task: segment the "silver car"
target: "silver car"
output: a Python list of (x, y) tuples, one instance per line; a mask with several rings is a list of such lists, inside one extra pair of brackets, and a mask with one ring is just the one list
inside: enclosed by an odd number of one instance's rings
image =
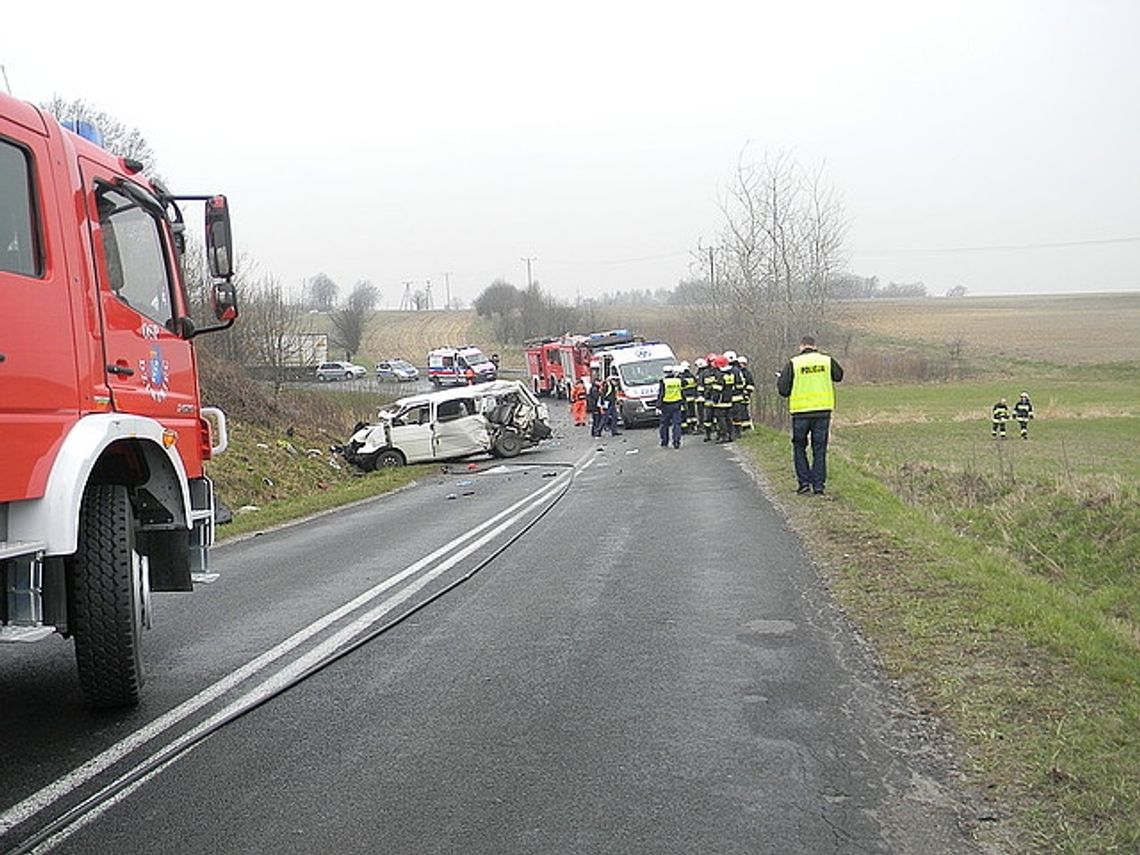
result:
[(393, 359), (385, 361), (377, 362), (375, 366), (375, 372), (378, 379), (383, 380), (394, 380), (398, 382), (409, 382), (418, 379), (418, 369), (403, 359)]
[(321, 382), (358, 379), (364, 377), (367, 373), (365, 367), (345, 361), (335, 361), (321, 363), (316, 370), (316, 379)]

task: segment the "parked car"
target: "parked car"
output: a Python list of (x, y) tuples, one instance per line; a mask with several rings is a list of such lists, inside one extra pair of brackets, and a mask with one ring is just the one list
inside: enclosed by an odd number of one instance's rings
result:
[(548, 411), (527, 386), (517, 381), (493, 381), (488, 383), (404, 397), (381, 409), (375, 424), (358, 424), (347, 444), (336, 448), (350, 463), (366, 471), (404, 464), (456, 459), (487, 452), (497, 457), (511, 457), (551, 436)]
[(398, 382), (407, 382), (416, 380), (419, 376), (418, 369), (403, 359), (394, 359), (375, 363), (375, 372), (378, 379), (396, 380)]
[(322, 362), (316, 370), (316, 379), (321, 382), (343, 380), (350, 380), (362, 378), (366, 375), (366, 368), (346, 361)]

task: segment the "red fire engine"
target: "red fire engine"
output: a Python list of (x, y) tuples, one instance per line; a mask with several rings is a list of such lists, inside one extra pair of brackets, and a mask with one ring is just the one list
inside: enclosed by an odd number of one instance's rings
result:
[(525, 343), (525, 355), (532, 386), (536, 394), (566, 397), (570, 387), (578, 378), (589, 378), (591, 374), (591, 364), (597, 351), (609, 347), (643, 340), (625, 329), (586, 334), (566, 334), (557, 338), (532, 339)]
[[(0, 641), (29, 641), (57, 632), (73, 638), (81, 686), (92, 706), (109, 707), (136, 703), (143, 680), (139, 635), (151, 620), (150, 591), (192, 590), (194, 581), (206, 580), (206, 553), (214, 538), (214, 495), (202, 464), (226, 445), (224, 414), (201, 405), (194, 337), (229, 327), (237, 316), (228, 207), (224, 196), (176, 196), (141, 175), (141, 163), (112, 155), (95, 143), (89, 128), (66, 129), (41, 109), (0, 94), (0, 399), (0, 616)], [(180, 201), (205, 202), (205, 243), (217, 322), (205, 327), (194, 322), (181, 268), (185, 237)]]

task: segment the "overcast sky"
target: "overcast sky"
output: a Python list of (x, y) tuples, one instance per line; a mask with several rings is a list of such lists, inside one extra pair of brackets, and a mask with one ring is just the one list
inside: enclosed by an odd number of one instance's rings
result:
[(847, 249), (851, 271), (885, 281), (924, 282), (932, 295), (963, 284), (971, 294), (1050, 293), (1140, 289), (1140, 1), (831, 2), (496, 2), (307, 3), (198, 2), (120, 6), (58, 2), (6, 3), (0, 28), (0, 59), (13, 95), (31, 101), (80, 98), (144, 133), (172, 190), (228, 194), (239, 248), (291, 290), (319, 271), (330, 275), (344, 294), (363, 278), (379, 287), (384, 305), (398, 305), (406, 283), (432, 283), (433, 300), (472, 299), (497, 276), (524, 286), (527, 265), (546, 290), (566, 300), (620, 290), (670, 288), (688, 274), (691, 250), (722, 226), (719, 202), (738, 160), (786, 151), (806, 167), (824, 164), (850, 219)]

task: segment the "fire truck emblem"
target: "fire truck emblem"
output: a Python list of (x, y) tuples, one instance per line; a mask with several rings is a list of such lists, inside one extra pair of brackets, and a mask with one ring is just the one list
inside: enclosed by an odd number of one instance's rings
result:
[(162, 402), (166, 398), (169, 391), (169, 363), (163, 357), (161, 349), (157, 344), (151, 347), (149, 358), (140, 361), (140, 371), (144, 388), (156, 402)]

